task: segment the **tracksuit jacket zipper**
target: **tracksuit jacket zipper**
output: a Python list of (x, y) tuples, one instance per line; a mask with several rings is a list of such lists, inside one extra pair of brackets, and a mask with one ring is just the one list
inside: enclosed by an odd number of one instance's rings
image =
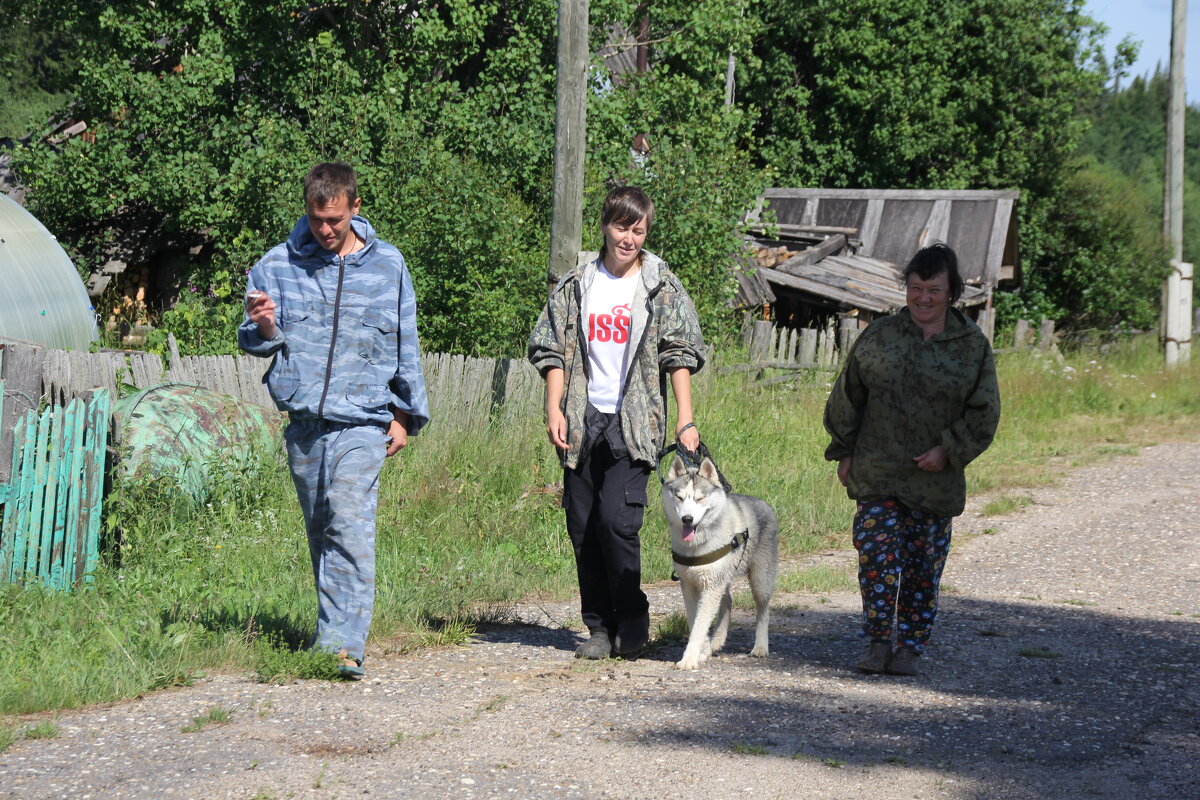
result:
[(323, 419), (323, 410), (330, 384), (330, 379), (335, 353), (340, 314), (340, 302), (342, 294), (345, 271), (345, 257), (341, 255), (339, 265), (338, 281), (335, 296), (335, 302), (331, 332), (331, 341), (327, 361), (321, 398), (319, 402), (317, 413), (318, 419)]

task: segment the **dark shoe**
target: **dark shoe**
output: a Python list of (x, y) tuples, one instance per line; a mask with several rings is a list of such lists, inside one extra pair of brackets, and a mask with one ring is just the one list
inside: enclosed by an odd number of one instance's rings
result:
[(884, 673), (892, 656), (892, 651), (890, 642), (872, 642), (869, 646), (866, 656), (855, 666), (862, 672), (870, 674)]
[(589, 628), (590, 637), (576, 648), (575, 657), (594, 660), (609, 658), (612, 652), (612, 646), (606, 627)]
[(919, 655), (909, 648), (898, 648), (887, 663), (886, 670), (887, 674), (902, 676), (915, 676), (919, 674), (917, 663)]
[(649, 617), (648, 613), (639, 618), (622, 622), (618, 624), (615, 638), (614, 651), (620, 655), (630, 654), (644, 647), (649, 642)]

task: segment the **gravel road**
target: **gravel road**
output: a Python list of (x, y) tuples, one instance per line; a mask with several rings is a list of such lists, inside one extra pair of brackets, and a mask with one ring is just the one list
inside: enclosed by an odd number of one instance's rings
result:
[[(858, 635), (857, 594), (776, 595), (770, 659), (749, 659), (751, 614), (738, 611), (727, 652), (692, 673), (673, 669), (682, 647), (662, 647), (632, 661), (578, 662), (571, 655), (581, 636), (558, 622), (578, 617), (572, 603), (521, 606), (515, 624), (488, 628), (472, 645), (401, 656), (369, 656), (367, 680), (356, 683), (306, 681), (273, 687), (239, 674), (219, 675), (132, 701), (56, 715), (57, 738), (18, 741), (0, 756), (0, 795), (7, 797), (318, 798), (592, 798), (953, 798), (967, 800), (1094, 798), (1193, 800), (1200, 790), (1200, 446), (1173, 442), (1070, 473), (1055, 487), (1028, 491), (1032, 504), (1008, 517), (980, 517), (977, 501), (957, 523), (939, 624), (918, 678), (857, 675), (852, 666), (865, 647)], [(650, 587), (656, 616), (682, 608), (676, 585)], [(186, 734), (180, 729), (213, 706), (232, 711), (231, 721)], [(853, 553), (830, 551), (812, 560), (851, 570)]]

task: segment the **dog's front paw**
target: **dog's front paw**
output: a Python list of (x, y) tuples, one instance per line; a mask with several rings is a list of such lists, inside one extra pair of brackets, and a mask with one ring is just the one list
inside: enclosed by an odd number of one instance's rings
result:
[(760, 658), (766, 658), (769, 654), (769, 647), (765, 644), (756, 644), (750, 652), (750, 656)]
[(691, 654), (685, 653), (682, 659), (675, 664), (676, 668), (683, 670), (694, 670), (698, 669), (702, 660), (698, 654)]

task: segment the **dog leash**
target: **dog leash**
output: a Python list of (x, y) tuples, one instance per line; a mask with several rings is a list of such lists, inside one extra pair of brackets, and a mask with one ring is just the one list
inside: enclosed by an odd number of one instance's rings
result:
[[(706, 457), (712, 462), (721, 485), (726, 492), (731, 492), (732, 488), (704, 443), (700, 441), (695, 451), (685, 447), (677, 441), (661, 450), (657, 457), (656, 470), (661, 484), (665, 485), (666, 481), (661, 469), (662, 460), (673, 452), (677, 453), (687, 468), (698, 468)], [(748, 530), (736, 535), (730, 543), (717, 550), (695, 557), (681, 555), (672, 550), (673, 562), (688, 567), (705, 565), (714, 563), (748, 542), (749, 534)], [(671, 581), (679, 581), (678, 572), (672, 569)], [(694, 423), (688, 423), (680, 432), (694, 426)]]
[(656, 464), (656, 470), (661, 483), (665, 484), (667, 482), (661, 470), (662, 460), (672, 453), (677, 453), (686, 466), (690, 468), (698, 468), (703, 460), (707, 458), (711, 461), (716, 469), (720, 484), (726, 492), (731, 492), (732, 488), (704, 443), (700, 441), (695, 451), (690, 450), (678, 442), (672, 443), (659, 452)]

